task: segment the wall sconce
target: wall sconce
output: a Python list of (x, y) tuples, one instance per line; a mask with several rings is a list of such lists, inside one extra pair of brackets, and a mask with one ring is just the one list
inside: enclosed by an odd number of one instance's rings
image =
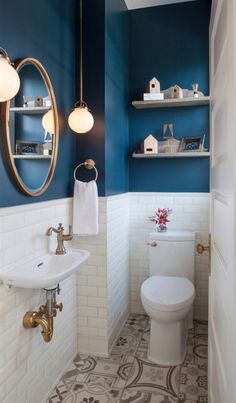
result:
[(20, 85), (20, 81), (19, 76), (15, 69), (14, 69), (6, 51), (2, 48), (0, 46), (0, 102), (4, 102), (8, 101), (14, 97), (17, 93), (19, 90)]
[(82, 49), (83, 43), (83, 30), (82, 7), (82, 0), (80, 0), (80, 99), (75, 105), (73, 110), (70, 114), (68, 118), (68, 123), (70, 128), (77, 133), (86, 133), (91, 130), (94, 124), (94, 119), (88, 108), (86, 103), (83, 99), (83, 47)]

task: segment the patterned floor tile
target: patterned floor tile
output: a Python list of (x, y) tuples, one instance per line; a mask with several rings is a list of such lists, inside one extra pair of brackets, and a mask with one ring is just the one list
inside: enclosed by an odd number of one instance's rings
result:
[(189, 332), (187, 342), (186, 351), (186, 355), (184, 361), (182, 365), (185, 366), (192, 365), (196, 363), (196, 357), (194, 354), (193, 350), (195, 343), (194, 338), (195, 332), (195, 328), (189, 330)]
[(189, 366), (181, 368), (180, 383), (179, 396), (179, 401), (180, 403), (184, 402), (188, 400), (201, 403), (207, 403), (207, 373), (204, 369), (200, 369), (198, 365), (189, 365)]
[(134, 357), (138, 348), (142, 334), (142, 332), (130, 332), (129, 328), (124, 328), (124, 329), (119, 336), (113, 348), (112, 353), (113, 354), (127, 354)]
[(129, 375), (133, 362), (134, 358), (128, 355), (124, 354), (112, 354), (109, 358), (98, 357), (82, 356), (78, 355), (74, 361), (74, 367), (68, 371), (63, 375), (62, 380), (65, 386), (69, 389), (73, 384), (78, 383), (86, 384), (91, 385), (99, 385), (106, 390), (113, 388), (123, 389), (129, 377)]
[(134, 314), (129, 317), (115, 345), (109, 358), (105, 358), (82, 355), (77, 355), (72, 365), (63, 376), (47, 402), (52, 403), (133, 403), (207, 403), (207, 322), (199, 321), (194, 321), (194, 329), (190, 329), (187, 344), (187, 352), (185, 360), (181, 366), (173, 367), (161, 367), (147, 360), (147, 354), (150, 336), (149, 321), (147, 316)]
[(207, 370), (208, 345), (207, 322), (199, 321), (195, 321), (194, 329), (190, 329), (187, 345), (187, 351), (183, 366), (187, 367), (189, 365), (199, 365), (203, 369)]
[(75, 383), (65, 398), (64, 397), (63, 403), (119, 403), (121, 398), (122, 390), (111, 389), (107, 390), (100, 385), (92, 385), (77, 383)]
[[(187, 399), (189, 400), (184, 400), (184, 403), (198, 403), (198, 401), (192, 400)], [(178, 403), (180, 402), (178, 399)]]
[(208, 334), (208, 322), (206, 321), (196, 320), (195, 319), (194, 324), (195, 333), (203, 333)]
[(195, 325), (194, 344), (193, 349), (193, 353), (195, 357), (195, 364), (199, 365), (200, 369), (204, 369), (207, 371), (208, 346), (208, 333), (207, 335), (208, 329), (207, 322), (203, 321), (196, 321)]
[(141, 359), (147, 360), (148, 349), (150, 338), (150, 327), (148, 326), (144, 332), (143, 332), (141, 336), (139, 345), (136, 353), (136, 357), (140, 358)]
[(147, 315), (133, 314), (131, 314), (127, 320), (125, 324), (123, 330), (127, 329), (132, 333), (142, 333), (149, 325), (149, 319)]
[(68, 388), (66, 387), (62, 381), (60, 381), (56, 388), (54, 392), (48, 401), (50, 403), (57, 403), (62, 402), (64, 397), (66, 397), (67, 391), (68, 393)]
[(126, 384), (125, 389), (132, 389), (154, 393), (164, 394), (177, 398), (179, 387), (180, 367), (162, 367), (150, 362), (150, 361), (139, 359), (141, 358), (136, 357), (133, 366), (131, 370), (129, 379)]
[(127, 390), (125, 390), (120, 401), (120, 403), (176, 403), (179, 401), (178, 400), (172, 397), (170, 397), (166, 395), (159, 395), (145, 391)]

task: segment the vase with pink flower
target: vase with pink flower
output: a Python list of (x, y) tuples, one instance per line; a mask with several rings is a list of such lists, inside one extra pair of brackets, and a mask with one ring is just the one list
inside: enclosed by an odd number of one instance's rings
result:
[(168, 216), (172, 213), (172, 209), (168, 208), (162, 208), (164, 209), (158, 208), (155, 212), (153, 216), (152, 214), (149, 218), (149, 220), (155, 222), (157, 231), (159, 232), (163, 232), (167, 231), (167, 223), (171, 221), (168, 218)]

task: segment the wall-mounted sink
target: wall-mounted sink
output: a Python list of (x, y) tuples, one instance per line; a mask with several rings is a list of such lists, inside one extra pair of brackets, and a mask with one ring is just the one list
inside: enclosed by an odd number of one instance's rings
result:
[(9, 271), (0, 271), (0, 280), (7, 286), (11, 286), (23, 288), (39, 289), (44, 288), (55, 288), (59, 282), (65, 279), (78, 269), (81, 264), (89, 257), (90, 253), (86, 250), (74, 249), (69, 249), (65, 255), (55, 255), (55, 253), (48, 253), (23, 265), (19, 266), (16, 265), (15, 268)]

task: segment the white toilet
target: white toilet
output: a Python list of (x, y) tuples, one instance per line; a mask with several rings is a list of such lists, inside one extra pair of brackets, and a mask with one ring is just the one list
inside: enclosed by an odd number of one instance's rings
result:
[(150, 341), (148, 355), (148, 359), (160, 365), (177, 365), (183, 362), (186, 352), (186, 345), (188, 329), (192, 326), (192, 307), (195, 295), (194, 283), (194, 261), (195, 233), (186, 231), (168, 231), (163, 233), (157, 232), (150, 233), (149, 248), (149, 273), (150, 277), (144, 281), (141, 287), (141, 298), (144, 309), (151, 319)]

